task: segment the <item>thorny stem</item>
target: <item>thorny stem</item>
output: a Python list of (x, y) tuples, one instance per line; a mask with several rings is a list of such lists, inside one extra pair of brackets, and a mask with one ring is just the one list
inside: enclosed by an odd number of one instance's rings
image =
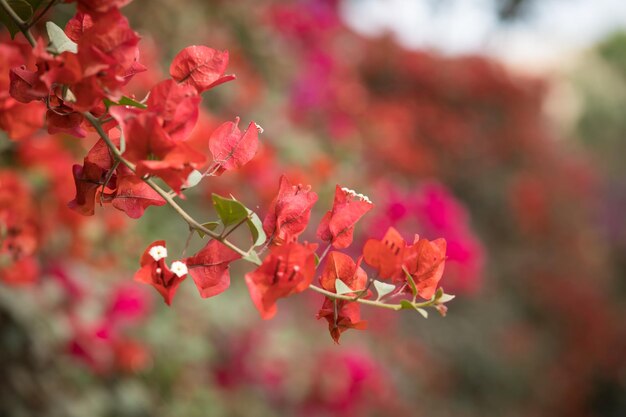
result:
[[(243, 257), (247, 257), (250, 253), (241, 249), (226, 239), (229, 234), (243, 223), (243, 221), (223, 236), (208, 229), (194, 219), (181, 207), (174, 200), (172, 195), (149, 178), (141, 179), (160, 195), (179, 215), (189, 225), (190, 231), (197, 230), (220, 242)], [(32, 47), (36, 47), (36, 42), (29, 29), (52, 7), (56, 0), (51, 0), (43, 11), (30, 24), (23, 21), (11, 7), (6, 0), (0, 0), (0, 6), (7, 14), (26, 38)], [(84, 112), (83, 115), (86, 119), (95, 129), (99, 136), (103, 139), (117, 163), (122, 163), (134, 173), (136, 169), (135, 164), (125, 159), (120, 151), (111, 140), (102, 127), (101, 121), (89, 112)], [(335, 307), (338, 300), (353, 302), (397, 311), (404, 308), (402, 304), (388, 304), (377, 301), (366, 300), (362, 298), (336, 294), (323, 289), (315, 285), (311, 284), (309, 288), (335, 301)], [(420, 303), (411, 302), (414, 308), (428, 307), (436, 304), (436, 300), (430, 300)], [(331, 247), (330, 243), (320, 257), (320, 264)], [(218, 167), (210, 167), (205, 174), (211, 176)], [(258, 261), (248, 258), (250, 262), (260, 265)], [(193, 234), (190, 233), (188, 241)]]
[(29, 30), (29, 26), (13, 9), (6, 0), (0, 0), (0, 7), (2, 7), (9, 17), (25, 37), (31, 46), (34, 47), (36, 46), (36, 42), (32, 34)]

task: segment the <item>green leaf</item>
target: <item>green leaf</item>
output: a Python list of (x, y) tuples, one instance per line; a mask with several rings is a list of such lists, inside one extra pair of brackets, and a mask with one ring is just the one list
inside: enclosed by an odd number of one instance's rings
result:
[(107, 98), (104, 99), (105, 104), (107, 108), (107, 109), (112, 106), (128, 106), (135, 107), (141, 109), (147, 109), (147, 105), (138, 101), (133, 99), (126, 96), (123, 96), (119, 101), (115, 102)]
[(442, 288), (438, 288), (436, 293), (435, 296), (435, 301), (439, 304), (443, 304), (448, 302), (455, 298), (455, 295), (447, 294), (444, 292)]
[(400, 303), (402, 309), (411, 309), (415, 310), (421, 314), (424, 318), (428, 318), (428, 311), (422, 308), (417, 307), (411, 302), (407, 300), (401, 300)]
[(263, 263), (262, 262), (257, 252), (253, 251), (251, 251), (246, 255), (242, 257), (242, 259), (253, 263), (257, 265), (261, 265)]
[(355, 292), (355, 291), (350, 288), (340, 279), (335, 279), (335, 284), (336, 294), (341, 295), (343, 295)]
[(405, 267), (403, 266), (402, 268), (407, 278), (407, 280), (411, 289), (412, 293), (414, 297), (417, 297), (418, 293), (417, 288), (412, 276), (411, 275)]
[(67, 51), (73, 53), (77, 53), (77, 44), (67, 37), (67, 36), (63, 30), (53, 22), (49, 21), (50, 22), (46, 22), (46, 28), (50, 42), (48, 47), (48, 51), (53, 54), (60, 54)]
[[(24, 0), (7, 0), (7, 3), (13, 10), (22, 20), (26, 22), (32, 17), (33, 13), (33, 7), (28, 1)], [(20, 32), (19, 28), (8, 14), (3, 8), (0, 8), (0, 21), (5, 25), (8, 30), (10, 34), (12, 39), (14, 39), (15, 35)]]
[(267, 237), (264, 231), (262, 223), (260, 219), (257, 214), (252, 211), (248, 209), (249, 215), (247, 222), (248, 227), (251, 233), (253, 242), (253, 246), (257, 246), (261, 245), (266, 242)]
[(252, 236), (253, 246), (257, 246), (263, 244), (267, 238), (263, 228), (262, 222), (256, 213), (246, 207), (240, 202), (233, 198), (229, 199), (224, 198), (216, 194), (213, 194), (213, 203), (218, 215), (225, 227), (239, 224), (245, 220)]
[(375, 279), (374, 284), (374, 285), (378, 294), (378, 296), (377, 300), (379, 300), (386, 295), (390, 293), (394, 290), (396, 289), (396, 285), (386, 283), (376, 280)]
[(238, 224), (239, 223), (248, 217), (249, 211), (242, 203), (234, 199), (227, 199), (215, 194), (212, 195), (213, 204), (218, 215), (225, 227)]
[(320, 263), (320, 257), (316, 254), (318, 253), (314, 253), (315, 265), (316, 269), (317, 267)]
[[(210, 221), (212, 222), (207, 222), (202, 224), (203, 227), (212, 231), (216, 229), (221, 223), (222, 222), (216, 221)], [(202, 238), (207, 235), (202, 231), (200, 230), (197, 230), (198, 235)]]

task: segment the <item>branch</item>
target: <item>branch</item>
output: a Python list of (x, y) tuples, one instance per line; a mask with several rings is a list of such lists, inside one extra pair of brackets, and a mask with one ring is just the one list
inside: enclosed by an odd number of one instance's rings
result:
[(57, 1), (58, 0), (50, 0), (49, 2), (41, 12), (36, 17), (32, 18), (30, 22), (25, 26), (28, 28), (30, 28), (36, 24), (50, 9)]
[[(143, 181), (147, 184), (163, 198), (186, 222), (190, 228), (200, 231), (223, 244), (243, 257), (247, 257), (249, 253), (241, 249), (218, 234), (208, 229), (194, 219), (181, 207), (178, 204), (169, 193), (149, 178), (143, 178)], [(84, 112), (83, 115), (95, 129), (98, 134), (105, 142), (115, 159), (119, 161), (127, 167), (134, 173), (136, 169), (135, 164), (125, 159), (120, 151), (111, 140), (103, 129), (101, 124), (98, 119), (89, 112)], [(256, 264), (261, 265), (257, 262), (250, 261)]]
[[(384, 303), (377, 301), (368, 300), (360, 298), (355, 300), (354, 296), (341, 295), (325, 290), (315, 285), (311, 284), (308, 289), (310, 289), (324, 295), (329, 298), (335, 300), (340, 300), (352, 302), (356, 302), (367, 305), (382, 308), (398, 311), (406, 308), (401, 304), (390, 304)], [(433, 306), (436, 302), (435, 300), (430, 300), (420, 303), (411, 303), (414, 308), (421, 308)]]
[(7, 0), (0, 0), (0, 7), (6, 12), (9, 17), (28, 41), (31, 46), (34, 47), (36, 46), (36, 42), (32, 34), (29, 29), (29, 25), (21, 19), (8, 3)]

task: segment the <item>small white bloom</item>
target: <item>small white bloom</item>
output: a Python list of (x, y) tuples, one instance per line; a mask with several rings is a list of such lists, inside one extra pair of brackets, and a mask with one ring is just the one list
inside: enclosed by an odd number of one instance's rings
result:
[(257, 129), (259, 134), (261, 134), (265, 131), (264, 130), (259, 124), (255, 123), (255, 125)]
[(167, 257), (168, 256), (166, 247), (159, 245), (155, 245), (157, 246), (153, 246), (149, 251), (149, 255), (156, 261), (160, 261), (159, 260)]
[(171, 271), (179, 277), (181, 277), (187, 274), (188, 273), (188, 269), (185, 263), (184, 263), (180, 261), (177, 261), (173, 262), (171, 267)]
[(347, 194), (353, 197), (355, 197), (362, 201), (364, 201), (370, 204), (372, 204), (371, 200), (365, 195), (363, 194), (358, 193), (355, 191), (346, 187), (342, 187), (341, 190)]

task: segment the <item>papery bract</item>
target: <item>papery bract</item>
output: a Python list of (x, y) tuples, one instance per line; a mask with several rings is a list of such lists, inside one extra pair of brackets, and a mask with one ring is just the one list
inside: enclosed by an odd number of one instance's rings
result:
[(296, 239), (306, 228), (308, 224), (311, 210), (318, 198), (315, 192), (310, 191), (310, 186), (303, 186), (302, 184), (292, 185), (284, 174), (280, 178), (278, 194), (271, 203), (269, 211), (263, 221), (263, 226), (264, 230), (274, 244), (280, 244)]
[[(426, 299), (430, 299), (435, 293), (439, 282), (443, 275), (446, 256), (446, 240), (441, 238), (431, 241), (416, 236), (414, 244), (406, 248), (405, 253), (404, 265), (407, 271), (411, 276), (415, 284), (419, 296)], [(408, 287), (406, 290), (411, 291)]]
[(238, 126), (239, 118), (235, 118), (235, 122), (226, 122), (219, 126), (212, 134), (209, 141), (209, 147), (214, 159), (214, 163), (218, 166), (215, 172), (219, 176), (222, 172), (239, 168), (246, 164), (255, 156), (258, 146), (258, 128), (254, 122), (250, 122), (245, 132), (241, 132)]
[(290, 243), (285, 245), (272, 247), (270, 253), (256, 270), (246, 274), (245, 279), (253, 302), (260, 313), (263, 319), (270, 319), (277, 313), (276, 300), (306, 290), (313, 280), (315, 272), (315, 261), (314, 252), (316, 245), (294, 243)]
[[(330, 252), (324, 269), (320, 278), (320, 284), (325, 290), (336, 293), (336, 280), (339, 279), (356, 293), (365, 289), (367, 282), (367, 276), (364, 270), (359, 266), (360, 260), (356, 263), (349, 256), (339, 252)], [(360, 320), (360, 307), (358, 303), (344, 300), (333, 300), (329, 298), (325, 298), (322, 306), (317, 315), (317, 319), (324, 318), (328, 321), (329, 331), (334, 341), (338, 344), (341, 333), (351, 328), (357, 329), (361, 330), (367, 328), (367, 322)], [(367, 298), (367, 294), (362, 298)]]
[(197, 122), (199, 113), (199, 105), (201, 97), (197, 95), (197, 91), (191, 86), (178, 84), (174, 80), (168, 79), (157, 84), (151, 89), (147, 102), (148, 110), (157, 114), (160, 120), (161, 125), (171, 138), (178, 141), (187, 139)]
[(187, 268), (183, 267), (172, 271), (166, 264), (167, 251), (165, 241), (156, 241), (149, 245), (141, 257), (140, 264), (141, 268), (136, 272), (134, 278), (136, 281), (151, 285), (160, 293), (167, 305), (171, 305), (172, 300), (180, 284), (187, 277)]
[(332, 209), (325, 214), (317, 230), (317, 236), (322, 240), (331, 243), (334, 247), (339, 249), (348, 247), (352, 243), (354, 227), (357, 221), (364, 215), (373, 208), (372, 202), (365, 196), (358, 194), (351, 190), (341, 187), (337, 184)]
[(184, 260), (189, 269), (189, 273), (193, 279), (199, 291), (202, 298), (208, 298), (219, 294), (225, 291), (230, 285), (229, 264), (234, 261), (240, 258), (241, 256), (223, 244), (216, 240), (212, 239), (206, 246), (195, 255)]
[(235, 79), (235, 75), (223, 75), (228, 64), (229, 56), (227, 51), (220, 51), (204, 46), (193, 45), (185, 48), (177, 54), (172, 62), (169, 70), (171, 77), (179, 83), (192, 85), (200, 93), (225, 82)]
[(115, 118), (121, 126), (125, 138), (128, 138), (124, 157), (133, 162), (155, 158), (164, 158), (169, 152), (175, 148), (177, 143), (165, 132), (161, 125), (157, 114), (134, 108), (129, 108), (117, 106), (110, 109), (111, 116)]
[(380, 278), (387, 279), (394, 278), (402, 275), (402, 266), (405, 254), (406, 242), (395, 228), (390, 227), (386, 233), (382, 240), (372, 239), (367, 240), (363, 249), (363, 258), (365, 262), (376, 270)]
[(112, 206), (124, 212), (131, 218), (136, 219), (140, 218), (148, 206), (162, 206), (166, 204), (165, 200), (147, 184), (140, 178), (135, 175), (127, 175), (117, 179), (117, 188), (114, 196), (112, 200)]

